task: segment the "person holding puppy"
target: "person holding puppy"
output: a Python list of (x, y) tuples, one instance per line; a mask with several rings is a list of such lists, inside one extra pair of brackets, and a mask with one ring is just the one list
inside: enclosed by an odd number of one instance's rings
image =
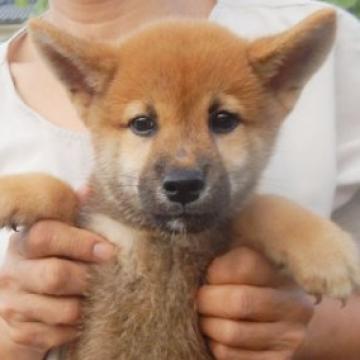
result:
[[(284, 281), (274, 268), (259, 254), (247, 248), (236, 248), (213, 262), (208, 269), (209, 284), (199, 290), (198, 304), (203, 332), (207, 336), (215, 359), (287, 359), (293, 357), (300, 359), (356, 359), (360, 354), (357, 338), (360, 322), (355, 320), (360, 304), (356, 295), (342, 311), (337, 303), (327, 300), (317, 307), (312, 321), (313, 306), (310, 299), (294, 285)], [(359, 188), (360, 128), (355, 122), (358, 105), (355, 100), (355, 88), (360, 86), (359, 74), (348, 72), (348, 67), (360, 60), (360, 54), (354, 45), (360, 36), (360, 24), (348, 15), (339, 13), (339, 38), (336, 51), (306, 90), (298, 106), (286, 124), (274, 159), (264, 179), (263, 191), (278, 192), (326, 216), (349, 201)], [(43, 359), (50, 349), (72, 341), (76, 338), (81, 311), (81, 297), (86, 290), (88, 264), (110, 260), (112, 256), (112, 246), (94, 234), (53, 221), (41, 221), (26, 233), (12, 235), (0, 274), (0, 355), (6, 359)], [(84, 183), (91, 165), (89, 139), (64, 91), (44, 65), (26, 33), (21, 33), (0, 49), (0, 80), (2, 84), (0, 110), (3, 133), (0, 143), (1, 173), (34, 170), (43, 170), (65, 179), (76, 187)], [(281, 31), (324, 5), (310, 1), (274, 1), (269, 5), (262, 1), (212, 0), (192, 1), (81, 1), (52, 0), (45, 19), (75, 35), (100, 40), (117, 40), (142, 24), (168, 16), (181, 16), (195, 18), (209, 18), (245, 35), (252, 36)], [(340, 334), (329, 344), (329, 335), (335, 331)], [(329, 105), (336, 99), (339, 107), (331, 109)], [(268, 26), (262, 27), (262, 16), (266, 16)], [(321, 91), (323, 102), (313, 96)], [(265, 320), (269, 314), (275, 320), (269, 323)], [(252, 313), (252, 322), (243, 321)], [(310, 177), (305, 184), (303, 174)], [(279, 179), (276, 183), (272, 180), (275, 176)]]

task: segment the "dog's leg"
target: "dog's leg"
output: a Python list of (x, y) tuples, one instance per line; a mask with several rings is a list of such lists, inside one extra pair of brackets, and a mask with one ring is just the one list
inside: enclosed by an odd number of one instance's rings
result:
[(0, 177), (0, 227), (10, 227), (15, 229), (21, 226), (29, 227), (38, 220), (45, 219), (53, 219), (73, 224), (77, 216), (79, 205), (77, 196), (70, 186), (58, 179), (48, 175), (37, 173), (30, 173), (22, 175), (12, 175)]
[(309, 293), (320, 297), (324, 295), (344, 300), (352, 293), (355, 288), (360, 286), (360, 261), (359, 250), (351, 236), (342, 230), (332, 222), (320, 217), (281, 197), (265, 196), (255, 196), (249, 204), (242, 211), (234, 223), (234, 229), (235, 235), (240, 237), (244, 243), (260, 250), (276, 264), (288, 270), (298, 284)]

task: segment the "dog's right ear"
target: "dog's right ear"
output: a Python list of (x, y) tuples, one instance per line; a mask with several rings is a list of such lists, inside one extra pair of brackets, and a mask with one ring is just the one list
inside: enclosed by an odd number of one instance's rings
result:
[(287, 111), (291, 110), (295, 104), (304, 86), (311, 76), (315, 73), (325, 60), (334, 42), (336, 30), (336, 14), (334, 10), (330, 9), (325, 9), (319, 11), (308, 17), (301, 22), (290, 29), (280, 34), (256, 40), (250, 44), (248, 55), (250, 63), (263, 83), (277, 98)]
[(96, 43), (92, 41), (80, 39), (65, 33), (58, 29), (54, 26), (40, 19), (30, 21), (28, 28), (35, 45), (50, 66), (52, 70), (66, 87), (74, 103), (82, 109), (88, 106), (96, 96), (100, 96), (105, 91), (113, 76), (117, 66), (115, 51), (110, 45)]

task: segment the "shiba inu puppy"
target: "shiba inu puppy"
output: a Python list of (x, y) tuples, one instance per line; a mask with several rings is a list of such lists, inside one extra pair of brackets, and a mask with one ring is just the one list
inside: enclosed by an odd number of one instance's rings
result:
[(76, 345), (67, 352), (66, 359), (77, 360), (121, 359), (128, 360), (190, 359), (203, 360), (212, 358), (199, 331), (194, 301), (195, 292), (203, 282), (207, 265), (214, 257), (227, 249), (235, 238), (263, 252), (276, 264), (284, 267), (305, 290), (312, 294), (346, 298), (360, 282), (360, 268), (356, 247), (349, 236), (329, 221), (320, 218), (284, 199), (273, 196), (254, 196), (253, 191), (271, 153), (281, 123), (293, 107), (307, 81), (323, 62), (333, 43), (336, 25), (335, 13), (326, 9), (310, 17), (287, 32), (251, 42), (240, 38), (221, 26), (207, 22), (175, 20), (152, 25), (129, 36), (118, 45), (100, 44), (74, 38), (39, 20), (33, 21), (30, 26), (32, 37), (39, 50), (67, 89), (92, 136), (95, 156), (95, 166), (90, 180), (91, 194), (80, 210), (73, 190), (58, 180), (42, 174), (2, 177), (0, 181), (0, 224), (4, 226), (31, 225), (38, 219), (52, 218), (77, 224), (102, 235), (121, 249), (115, 263), (94, 268), (91, 290), (86, 302), (83, 333)]

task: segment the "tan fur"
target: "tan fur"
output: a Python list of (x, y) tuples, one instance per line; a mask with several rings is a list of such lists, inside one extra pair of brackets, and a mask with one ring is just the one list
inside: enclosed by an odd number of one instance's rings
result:
[[(268, 196), (256, 197), (251, 195), (272, 151), (278, 130), (287, 113), (292, 109), (305, 83), (321, 64), (331, 47), (335, 32), (335, 14), (328, 9), (314, 15), (285, 33), (251, 42), (240, 38), (220, 26), (206, 22), (176, 20), (153, 25), (133, 34), (118, 45), (96, 44), (64, 34), (42, 21), (33, 21), (30, 27), (34, 42), (68, 91), (91, 133), (95, 151), (95, 166), (90, 182), (91, 196), (82, 208), (77, 224), (102, 235), (120, 247), (115, 263), (93, 269), (92, 285), (85, 304), (84, 327), (81, 338), (68, 352), (66, 359), (71, 360), (159, 360), (212, 359), (199, 330), (194, 298), (198, 287), (203, 283), (207, 265), (217, 255), (227, 250), (234, 239), (241, 238), (241, 243), (260, 249), (276, 264), (283, 266), (305, 290), (314, 294), (346, 298), (360, 282), (358, 254), (352, 240), (335, 225), (281, 198)], [(200, 199), (186, 207), (187, 217), (175, 216), (176, 205), (169, 202), (161, 189), (162, 180), (169, 169), (200, 169), (206, 173), (206, 187)], [(39, 209), (54, 207), (56, 217), (63, 219), (64, 214), (59, 212), (64, 203), (51, 199), (52, 187), (42, 186), (44, 198), (37, 199), (38, 187), (30, 181), (23, 185), (19, 178), (19, 187), (12, 189), (7, 202), (19, 205), (16, 199), (25, 185), (32, 207), (24, 209), (20, 224), (28, 225), (45, 215)], [(241, 120), (238, 126), (226, 134), (216, 134), (211, 130), (209, 117), (216, 111), (228, 111)], [(138, 115), (151, 116), (157, 124), (156, 133), (147, 137), (140, 136), (131, 131), (131, 120)], [(2, 215), (3, 224), (17, 224), (19, 220), (9, 212)], [(0, 180), (0, 193), (6, 190)]]
[(277, 264), (286, 268), (294, 277), (297, 282), (307, 291), (319, 297), (325, 295), (340, 299), (346, 299), (356, 284), (360, 285), (359, 251), (351, 237), (332, 222), (316, 215), (285, 199), (268, 195), (256, 197), (243, 209), (237, 221), (233, 223), (233, 232), (242, 244), (246, 244), (259, 249), (266, 254)]
[(0, 177), (0, 187), (1, 191), (0, 202), (0, 227), (8, 226), (15, 228), (19, 225), (22, 226), (29, 226), (42, 219), (60, 219), (65, 222), (73, 224), (76, 220), (79, 210), (78, 198), (69, 185), (56, 178), (40, 173), (28, 173), (30, 174), (10, 175)]

